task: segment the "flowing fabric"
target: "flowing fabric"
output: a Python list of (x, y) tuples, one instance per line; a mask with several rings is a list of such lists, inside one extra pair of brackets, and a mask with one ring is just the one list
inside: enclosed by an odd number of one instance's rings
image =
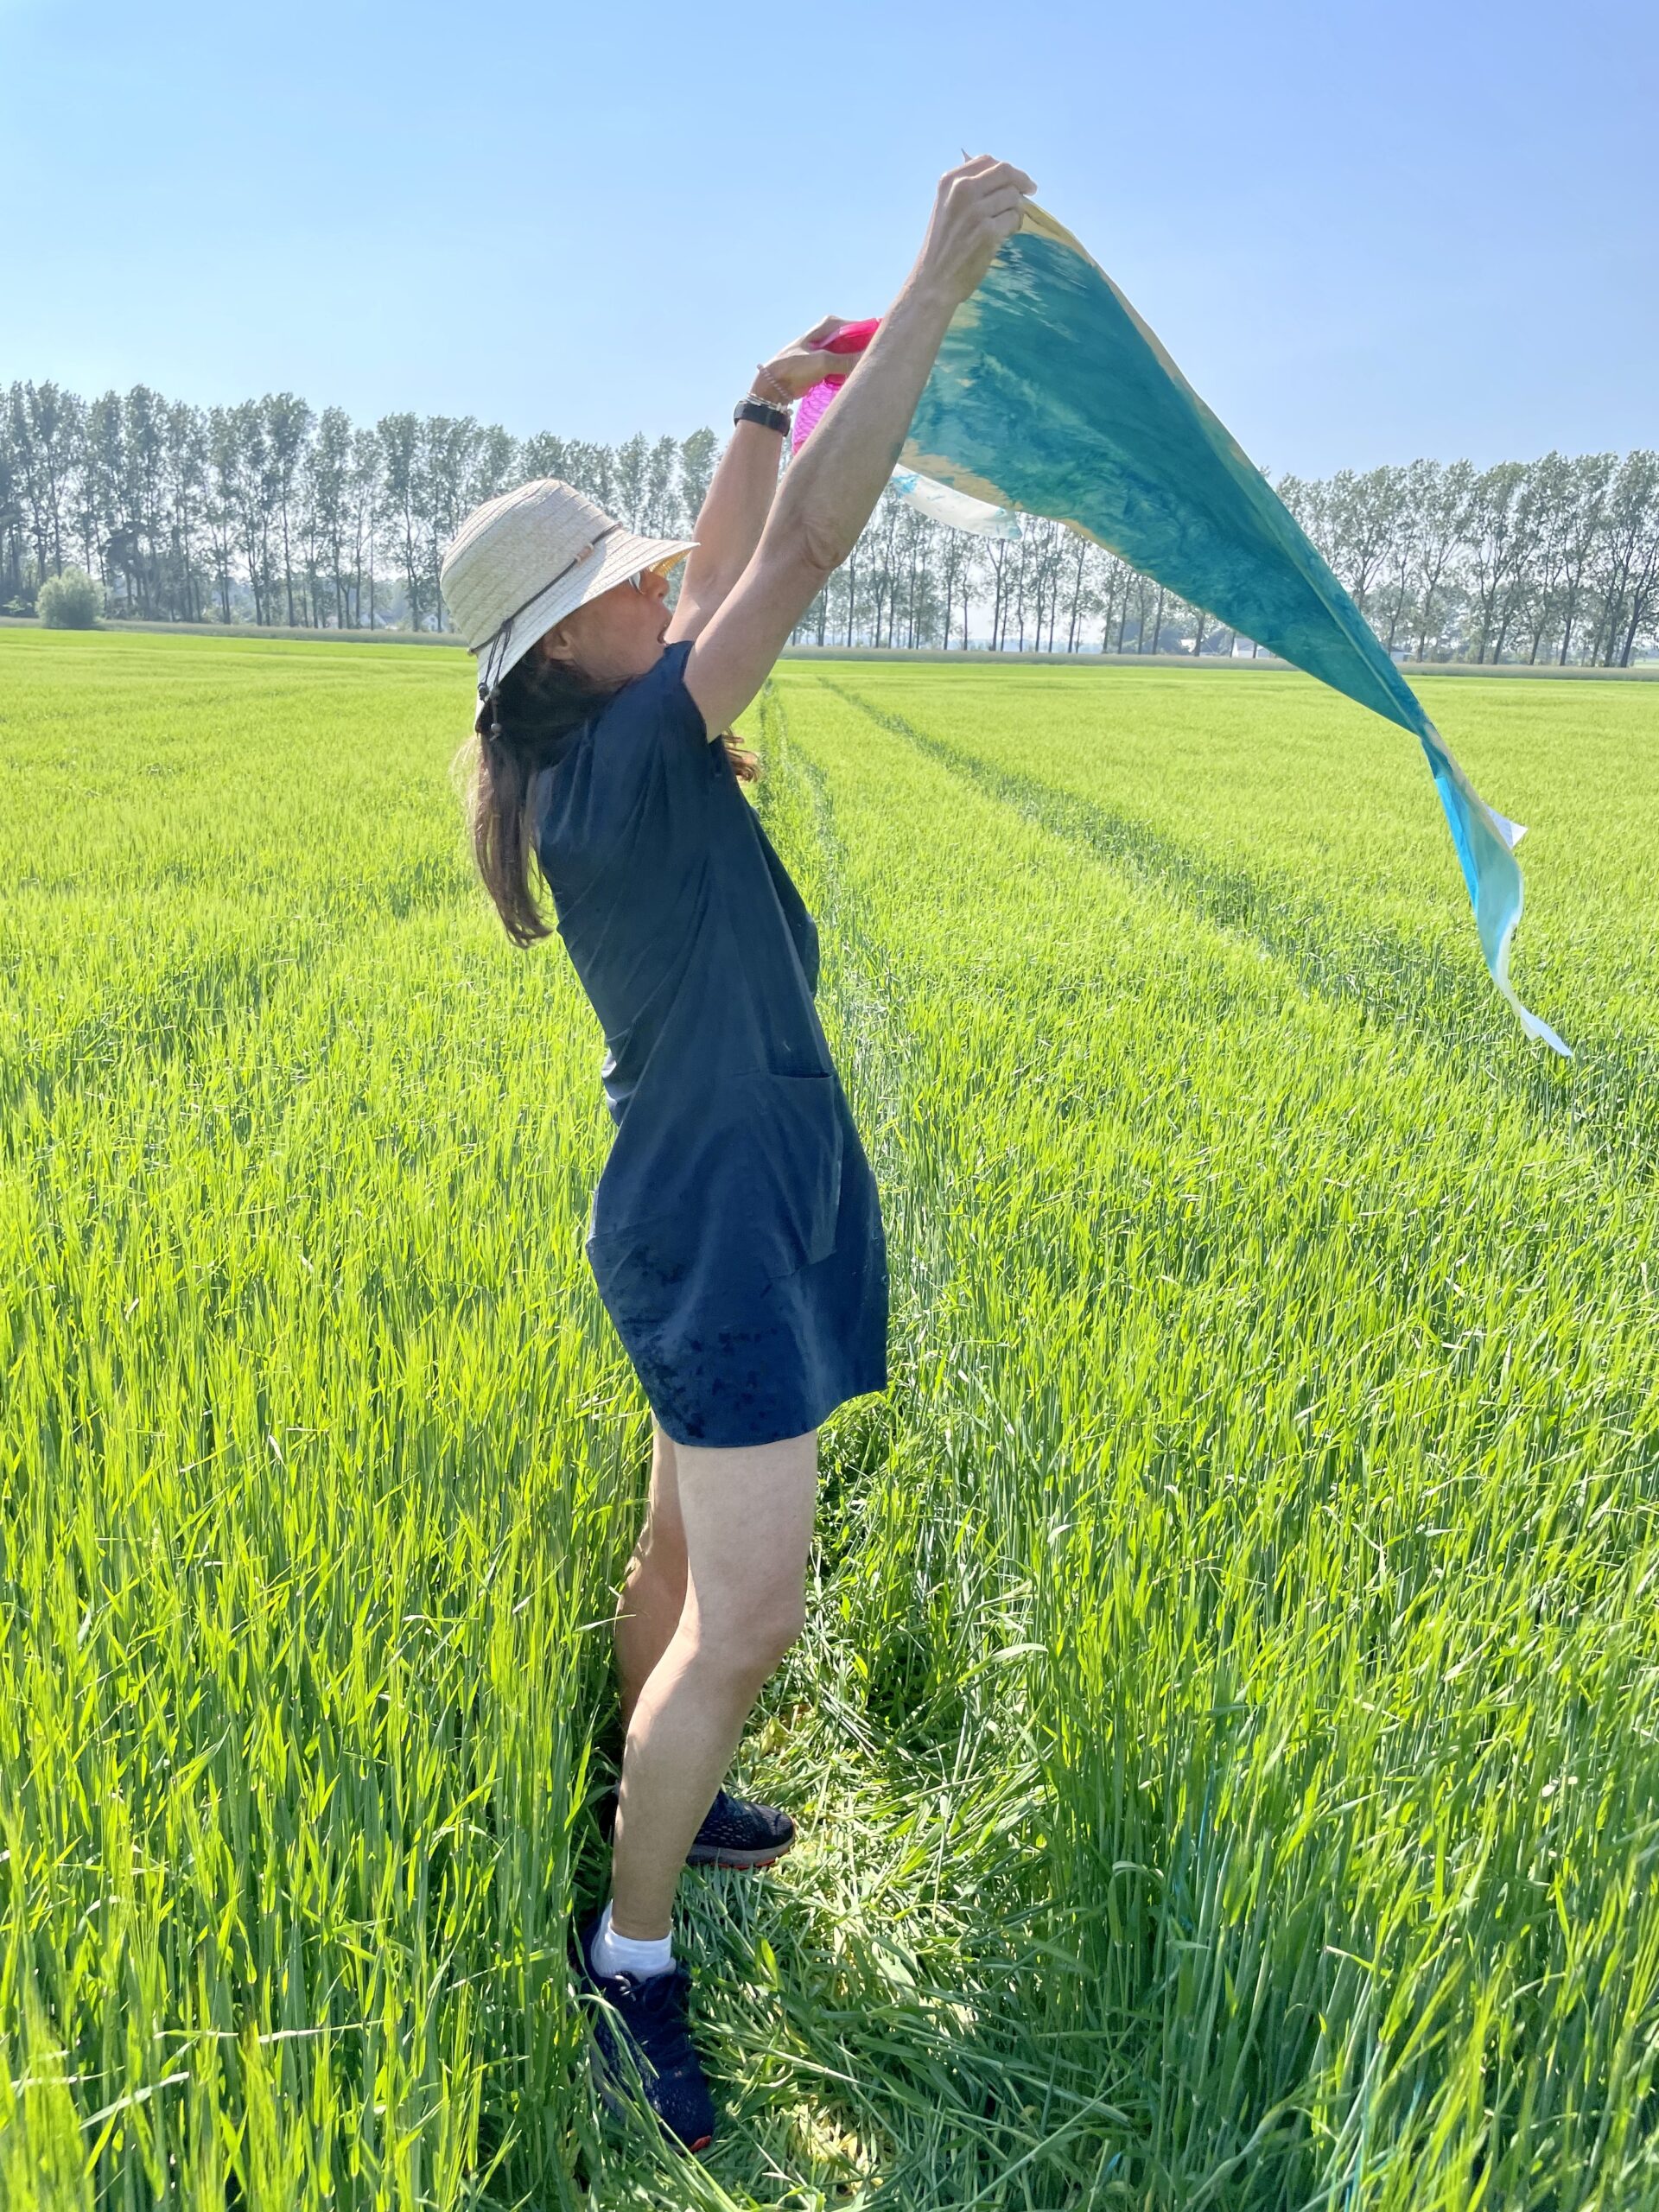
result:
[(977, 499), (927, 475), (899, 467), (894, 469), (891, 482), (898, 498), (935, 520), (971, 534), (1016, 540), (1022, 535), (1017, 518), (1007, 507)]
[(989, 505), (1064, 521), (1225, 625), (1419, 737), (1447, 820), (1491, 977), (1529, 1035), (1571, 1057), (1557, 1033), (1522, 1003), (1509, 979), (1510, 945), (1522, 908), (1522, 881), (1513, 849), (1524, 830), (1481, 800), (1368, 622), (1265, 479), (1185, 380), (1120, 291), (1071, 234), (1033, 206), (999, 249), (985, 279), (953, 316), (900, 453), (900, 466)]
[[(1021, 535), (1018, 521), (1006, 507), (982, 500), (908, 469), (895, 467), (891, 481), (899, 498), (938, 521), (973, 534), (1016, 539)], [(791, 435), (791, 453), (798, 452), (844, 383), (846, 375), (832, 375), (821, 380), (804, 395), (796, 411)], [(824, 350), (851, 355), (864, 351), (879, 326), (880, 318), (849, 324), (824, 342)]]

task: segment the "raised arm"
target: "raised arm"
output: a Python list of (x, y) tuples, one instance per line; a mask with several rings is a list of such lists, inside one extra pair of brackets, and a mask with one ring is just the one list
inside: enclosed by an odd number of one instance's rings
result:
[[(691, 530), (698, 543), (688, 560), (666, 640), (697, 637), (729, 593), (755, 551), (777, 488), (782, 446), (777, 431), (754, 423), (739, 423), (723, 450)], [(848, 358), (823, 351), (821, 341), (844, 327), (844, 319), (828, 315), (771, 359), (758, 365), (752, 395), (786, 406), (829, 374), (846, 374)]]
[(1014, 166), (982, 155), (941, 177), (924, 245), (903, 287), (832, 404), (785, 475), (752, 556), (687, 657), (683, 679), (712, 738), (721, 733), (753, 702), (802, 613), (857, 542), (899, 456), (919, 397), (954, 310), (978, 285), (1002, 239), (1019, 226), (1021, 197), (1035, 189), (1030, 178)]

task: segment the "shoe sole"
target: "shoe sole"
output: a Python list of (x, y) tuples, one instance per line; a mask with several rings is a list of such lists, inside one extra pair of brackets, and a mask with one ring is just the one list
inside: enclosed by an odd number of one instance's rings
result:
[[(772, 1866), (791, 1848), (797, 1837), (792, 1834), (783, 1843), (775, 1847), (763, 1847), (749, 1852), (692, 1846), (688, 1851), (683, 1863), (695, 1866), (711, 1866), (739, 1871), (760, 1869)], [(608, 1846), (613, 1842), (613, 1821), (600, 1821), (601, 1837)]]
[[(587, 2039), (590, 2068), (601, 2100), (607, 2112), (620, 2122), (626, 2119), (632, 2108), (619, 2092), (615, 2075), (599, 2043), (590, 2019), (583, 2022)], [(664, 2138), (695, 2155), (712, 2146), (713, 2133), (705, 2134), (688, 2143), (674, 2133), (658, 2113), (654, 2115)]]
[(781, 1845), (746, 1852), (692, 1847), (686, 1856), (686, 1864), (697, 1866), (707, 1866), (740, 1870), (756, 1870), (772, 1866), (792, 1847), (793, 1838)]

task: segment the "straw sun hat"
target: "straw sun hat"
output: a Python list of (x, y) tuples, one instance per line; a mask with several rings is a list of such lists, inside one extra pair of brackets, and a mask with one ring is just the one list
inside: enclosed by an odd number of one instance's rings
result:
[(539, 638), (577, 607), (645, 569), (668, 569), (699, 541), (649, 537), (629, 531), (585, 496), (559, 480), (538, 478), (478, 505), (466, 518), (443, 555), (439, 585), (452, 620), (479, 661), (479, 696), (485, 699)]

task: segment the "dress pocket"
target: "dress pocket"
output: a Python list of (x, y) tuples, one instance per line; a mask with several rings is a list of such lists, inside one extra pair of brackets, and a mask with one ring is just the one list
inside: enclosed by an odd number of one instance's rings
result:
[(754, 1070), (741, 1078), (747, 1102), (747, 1216), (758, 1262), (767, 1276), (783, 1276), (826, 1258), (835, 1246), (843, 1160), (843, 1137), (834, 1073), (786, 1074)]

